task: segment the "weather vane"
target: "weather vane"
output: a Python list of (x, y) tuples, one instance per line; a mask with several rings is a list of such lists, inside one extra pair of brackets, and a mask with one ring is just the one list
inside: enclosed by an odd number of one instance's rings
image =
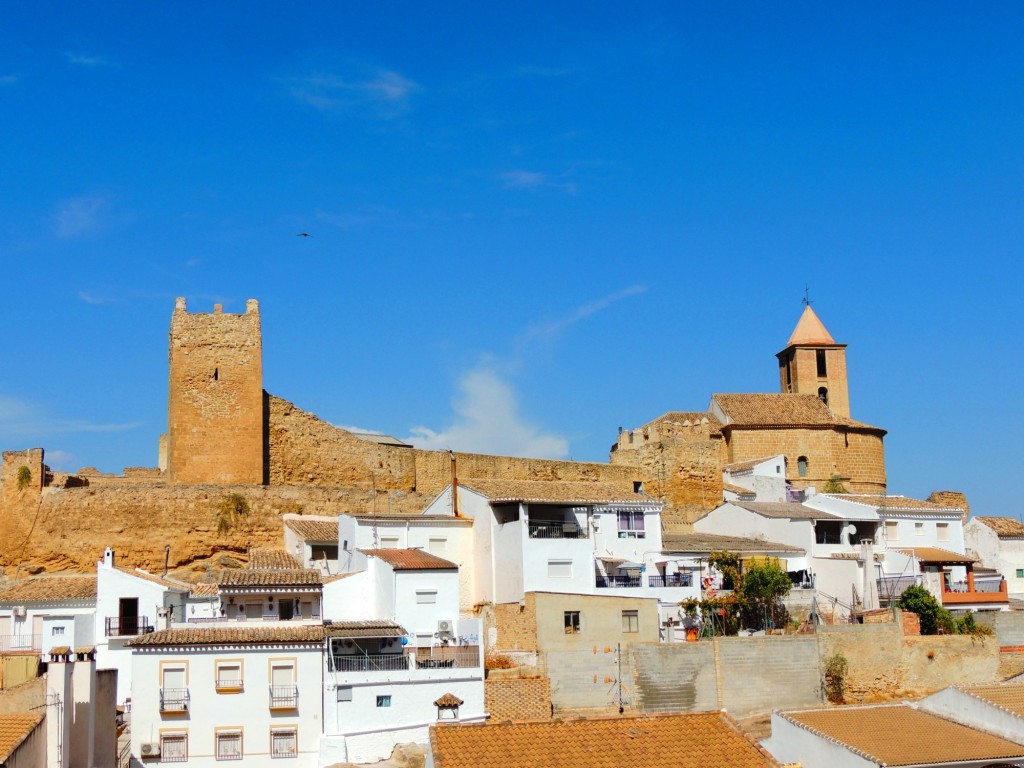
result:
[(804, 305), (809, 307), (813, 303), (809, 297), (809, 285), (805, 284), (805, 297), (801, 300)]

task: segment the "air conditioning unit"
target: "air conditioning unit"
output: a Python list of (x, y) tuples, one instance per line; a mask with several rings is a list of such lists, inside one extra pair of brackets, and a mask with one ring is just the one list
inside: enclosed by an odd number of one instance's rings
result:
[(25, 606), (15, 606), (13, 609), (13, 614), (15, 618), (23, 619), (26, 618), (27, 610)]
[(160, 757), (160, 744), (157, 742), (141, 743), (141, 756), (145, 758), (150, 757)]
[(438, 629), (438, 633), (442, 635), (452, 635), (453, 631), (452, 622), (449, 620), (439, 620), (437, 625)]

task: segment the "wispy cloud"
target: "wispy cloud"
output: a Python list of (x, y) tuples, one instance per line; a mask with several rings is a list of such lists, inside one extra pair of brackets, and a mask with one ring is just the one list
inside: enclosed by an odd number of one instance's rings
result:
[(77, 295), (80, 300), (88, 304), (95, 305), (101, 305), (111, 303), (115, 300), (114, 299), (104, 295), (99, 294), (86, 290), (79, 290)]
[(454, 420), (448, 426), (436, 430), (422, 425), (413, 427), (405, 440), (425, 449), (450, 449), (462, 451), (543, 458), (564, 458), (569, 455), (569, 442), (567, 438), (533, 423), (520, 412), (519, 400), (512, 382), (513, 372), (522, 370), (525, 352), (532, 342), (554, 340), (570, 327), (621, 301), (644, 292), (646, 287), (634, 285), (582, 305), (560, 318), (531, 325), (515, 341), (515, 349), (510, 359), (502, 360), (492, 356), (486, 357), (459, 378), (453, 401)]
[(568, 455), (569, 445), (566, 438), (546, 431), (524, 419), (519, 412), (518, 399), (510, 384), (502, 378), (497, 369), (486, 364), (463, 375), (458, 384), (458, 392), (453, 402), (455, 418), (452, 424), (438, 431), (422, 426), (413, 427), (406, 441), (425, 449), (451, 449), (461, 451), (544, 458), (563, 458)]
[(574, 195), (579, 190), (576, 184), (541, 172), (522, 170), (513, 170), (499, 174), (498, 177), (505, 189), (533, 190), (545, 188), (558, 189)]
[(536, 340), (549, 340), (554, 339), (570, 327), (594, 314), (610, 307), (614, 304), (627, 298), (641, 294), (647, 290), (645, 286), (634, 285), (582, 305), (560, 318), (553, 320), (532, 325), (518, 338), (517, 344), (520, 348)]
[(28, 436), (63, 433), (101, 433), (130, 431), (144, 425), (142, 421), (113, 423), (101, 423), (78, 419), (69, 420), (57, 418), (45, 413), (29, 402), (15, 398), (0, 396), (0, 434), (6, 438), (12, 436)]
[(72, 51), (66, 51), (65, 56), (70, 65), (91, 68), (116, 66), (116, 63), (99, 56), (88, 55)]
[(409, 110), (411, 96), (419, 89), (418, 84), (393, 70), (373, 69), (359, 74), (341, 74), (334, 72), (318, 72), (284, 81), (292, 98), (318, 110), (328, 112), (362, 112), (378, 118), (387, 119), (397, 118)]
[(102, 216), (108, 206), (108, 202), (104, 197), (92, 195), (85, 195), (66, 200), (59, 205), (54, 216), (56, 235), (62, 238), (70, 238), (93, 233), (101, 229)]
[(0, 86), (11, 86), (17, 84), (20, 80), (19, 76), (12, 74), (5, 75), (0, 75)]

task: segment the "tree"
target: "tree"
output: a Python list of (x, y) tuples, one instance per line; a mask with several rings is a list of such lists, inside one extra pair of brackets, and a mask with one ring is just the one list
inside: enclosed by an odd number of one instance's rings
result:
[(742, 592), (746, 600), (751, 603), (763, 605), (771, 605), (787, 596), (791, 590), (792, 584), (791, 580), (786, 572), (773, 562), (764, 562), (748, 565), (742, 576)]
[(944, 609), (936, 598), (922, 586), (914, 585), (907, 588), (900, 597), (898, 604), (899, 609), (919, 614), (921, 634), (925, 635), (936, 634), (940, 627), (947, 631), (953, 624), (953, 619), (948, 610)]

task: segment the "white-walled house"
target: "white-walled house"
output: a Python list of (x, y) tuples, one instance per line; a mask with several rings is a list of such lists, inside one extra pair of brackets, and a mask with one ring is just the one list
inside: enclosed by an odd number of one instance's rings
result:
[[(340, 633), (336, 622), (328, 627), (323, 708), (325, 720), (321, 754), (321, 766), (342, 762), (367, 763), (388, 758), (398, 743), (427, 744), (430, 726), (441, 720), (452, 718), (465, 722), (481, 722), (485, 719), (482, 648), (478, 645), (463, 645), (454, 640), (421, 648), (412, 643), (406, 629), (392, 621), (349, 622), (350, 629)], [(466, 628), (479, 632), (479, 621), (459, 622)]]
[(339, 549), (338, 528), (338, 520), (336, 516), (305, 516), (289, 513), (284, 516), (284, 539), (285, 551), (295, 557), (303, 567), (320, 569), (325, 577), (338, 574), (338, 553)]
[(94, 645), (95, 639), (95, 620), (97, 597), (97, 579), (95, 575), (70, 574), (36, 576), (16, 581), (0, 591), (0, 651), (5, 653), (18, 652), (35, 652), (44, 660), (54, 647), (68, 646), (74, 648)]
[(425, 515), (457, 508), (461, 517), (472, 519), (472, 591), (462, 604), (518, 602), (529, 592), (551, 592), (620, 597), (657, 597), (665, 618), (675, 615), (680, 601), (700, 595), (696, 574), (700, 563), (663, 555), (661, 516), (664, 504), (643, 494), (639, 487), (634, 494), (624, 493), (618, 486), (595, 482), (473, 480), (454, 489), (450, 485), (426, 508)]
[(322, 729), (321, 710), (322, 675), (325, 632), (323, 625), (236, 624), (232, 626), (196, 625), (157, 631), (131, 639), (133, 691), (131, 750), (134, 766), (181, 762), (195, 766), (212, 765), (224, 760), (243, 760), (246, 766), (273, 766), (279, 758), (293, 759), (292, 766), (318, 766)]
[(1006, 580), (1009, 597), (1013, 599), (1024, 599), (1024, 524), (1015, 518), (1003, 517), (972, 516), (964, 526), (964, 538), (967, 551), (979, 558), (981, 565), (996, 571)]
[(776, 502), (792, 501), (786, 481), (786, 459), (784, 453), (771, 456), (729, 464), (723, 467), (723, 485), (725, 501), (753, 501)]
[(948, 607), (959, 609), (1002, 609), (1008, 605), (1004, 587), (997, 581), (976, 581), (973, 572), (974, 558), (964, 553), (963, 509), (903, 497), (841, 494), (816, 494), (799, 503), (728, 501), (694, 523), (695, 532), (763, 539), (804, 549), (806, 557), (786, 557), (788, 572), (809, 571), (819, 592), (842, 601), (852, 601), (854, 593), (865, 609), (895, 598), (909, 585), (923, 583)]
[(132, 696), (132, 674), (131, 651), (127, 644), (132, 638), (166, 628), (183, 616), (190, 585), (173, 579), (158, 576), (139, 569), (130, 570), (116, 567), (114, 551), (107, 547), (103, 560), (97, 563), (97, 597), (95, 613), (95, 642), (97, 665), (104, 669), (114, 668), (118, 671), (118, 703), (123, 704)]
[(1024, 698), (1024, 684), (1020, 683), (1003, 682), (1004, 683), (961, 686), (950, 686), (920, 700), (917, 704), (921, 709), (937, 715), (1001, 737), (1018, 744), (1024, 744), (1024, 708), (1020, 705)]

